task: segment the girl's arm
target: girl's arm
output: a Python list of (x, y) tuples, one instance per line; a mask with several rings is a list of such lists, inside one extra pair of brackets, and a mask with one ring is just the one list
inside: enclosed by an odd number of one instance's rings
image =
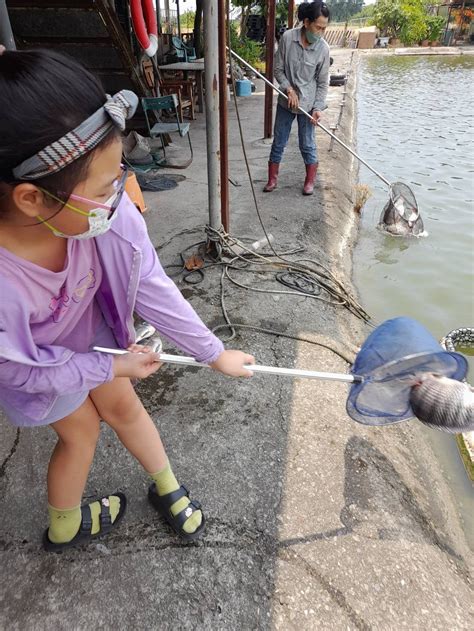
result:
[(153, 325), (167, 338), (185, 353), (193, 356), (197, 361), (210, 364), (214, 362), (224, 350), (223, 344), (203, 323), (190, 304), (183, 296), (172, 280), (165, 273), (147, 233), (142, 241), (142, 253), (143, 257), (141, 277), (138, 289), (135, 310), (142, 318)]
[(94, 388), (113, 379), (113, 364), (111, 358), (98, 353), (76, 353), (60, 345), (36, 345), (29, 326), (30, 316), (24, 296), (10, 279), (2, 278), (1, 287), (5, 300), (0, 311), (0, 386), (29, 393), (43, 393), (48, 392), (58, 394), (77, 392)]
[[(10, 390), (14, 390), (32, 394), (37, 393), (48, 393), (59, 395), (90, 390), (112, 380), (114, 376), (112, 357), (99, 353), (74, 353), (63, 363), (38, 366), (0, 359), (0, 387), (4, 386)], [(50, 348), (59, 349), (59, 347), (47, 347)], [(67, 349), (62, 349), (67, 353)]]

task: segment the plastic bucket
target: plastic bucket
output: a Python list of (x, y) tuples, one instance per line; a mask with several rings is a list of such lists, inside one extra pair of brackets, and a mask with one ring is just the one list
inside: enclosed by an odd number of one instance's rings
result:
[(137, 208), (142, 214), (147, 211), (147, 207), (144, 199), (143, 194), (139, 185), (135, 174), (133, 171), (129, 171), (127, 179), (125, 185), (125, 190), (128, 195)]
[(251, 94), (251, 83), (249, 80), (245, 79), (243, 80), (237, 80), (236, 83), (236, 96), (250, 96)]

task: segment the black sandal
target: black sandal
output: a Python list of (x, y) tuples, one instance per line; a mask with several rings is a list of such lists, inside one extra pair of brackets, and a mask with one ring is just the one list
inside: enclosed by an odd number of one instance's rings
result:
[(192, 533), (187, 533), (182, 528), (184, 524), (196, 510), (201, 510), (201, 504), (195, 500), (191, 500), (189, 504), (181, 511), (177, 515), (173, 515), (170, 508), (173, 504), (183, 497), (189, 497), (189, 492), (186, 487), (182, 485), (179, 489), (170, 493), (161, 496), (157, 494), (155, 483), (151, 483), (148, 492), (148, 499), (153, 506), (165, 519), (174, 531), (183, 541), (193, 541), (199, 538), (202, 534), (205, 527), (205, 516), (202, 512), (202, 521), (199, 527)]
[(48, 534), (48, 529), (44, 532), (43, 539), (43, 546), (46, 551), (51, 552), (59, 552), (70, 547), (72, 547), (82, 543), (86, 543), (93, 539), (106, 535), (118, 524), (125, 514), (127, 503), (126, 497), (123, 493), (117, 492), (109, 495), (117, 496), (120, 500), (120, 509), (113, 523), (110, 513), (110, 508), (109, 501), (107, 496), (95, 501), (99, 501), (101, 506), (101, 511), (99, 515), (100, 529), (96, 534), (91, 534), (92, 526), (92, 519), (90, 505), (93, 501), (85, 505), (81, 506), (81, 524), (78, 532), (70, 541), (62, 543), (54, 543), (50, 541)]

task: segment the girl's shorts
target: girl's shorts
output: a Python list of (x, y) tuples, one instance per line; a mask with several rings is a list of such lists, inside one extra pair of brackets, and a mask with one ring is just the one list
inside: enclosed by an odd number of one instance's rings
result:
[[(58, 396), (47, 416), (39, 421), (31, 418), (25, 415), (20, 411), (16, 409), (7, 407), (3, 402), (2, 408), (11, 424), (17, 426), (26, 426), (33, 427), (51, 424), (71, 414), (75, 411), (82, 405), (89, 395), (89, 391), (83, 391), (81, 392)], [(103, 318), (90, 346), (100, 346), (112, 348), (119, 348), (111, 330)]]

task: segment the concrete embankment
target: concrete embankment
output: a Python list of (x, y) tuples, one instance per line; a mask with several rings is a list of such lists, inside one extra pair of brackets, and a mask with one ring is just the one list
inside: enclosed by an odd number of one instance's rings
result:
[[(284, 379), (258, 375), (239, 382), (206, 370), (164, 367), (157, 375), (139, 384), (138, 392), (161, 432), (175, 470), (207, 512), (207, 536), (198, 545), (182, 546), (157, 517), (146, 501), (147, 477), (105, 426), (86, 490), (88, 497), (120, 489), (129, 497), (129, 511), (121, 527), (102, 543), (54, 556), (41, 552), (39, 541), (46, 519), (45, 472), (54, 439), (49, 429), (17, 431), (0, 422), (0, 560), (0, 628), (28, 630), (110, 628), (246, 630), (260, 629), (471, 629), (470, 555), (448, 488), (416, 422), (379, 429), (354, 424), (345, 414), (346, 384)], [(270, 145), (263, 142), (263, 85), (258, 81), (256, 95), (238, 100), (248, 153), (263, 220), (279, 252), (304, 247), (300, 258), (314, 259), (331, 270), (346, 287), (351, 285), (353, 247), (357, 237), (357, 218), (353, 210), (357, 169), (350, 155), (336, 145), (328, 152), (329, 139), (318, 131), (321, 168), (315, 196), (301, 196), (304, 169), (294, 130), (281, 170), (279, 189), (270, 195), (262, 194)], [(225, 282), (225, 303), (231, 320), (316, 340), (324, 338), (349, 355), (370, 331), (345, 309), (311, 298), (254, 292)], [(179, 253), (204, 238), (203, 227), (208, 220), (204, 120), (201, 115), (191, 128), (196, 158), (177, 188), (167, 192), (145, 194), (150, 210), (145, 220), (164, 265), (180, 264)], [(251, 351), (260, 363), (332, 371), (348, 371), (348, 363), (328, 348), (249, 330), (240, 330), (229, 346)], [(230, 103), (230, 163), (232, 234), (257, 238), (262, 236), (246, 177), (233, 107)], [(180, 289), (210, 326), (222, 324), (220, 267), (210, 267), (199, 285), (188, 285), (176, 276)], [(339, 134), (352, 144), (356, 112), (354, 60)], [(259, 289), (281, 289), (271, 275), (232, 270), (239, 283)], [(325, 122), (330, 126), (338, 117), (343, 88), (331, 88)], [(348, 70), (351, 51), (335, 52), (334, 70)]]

